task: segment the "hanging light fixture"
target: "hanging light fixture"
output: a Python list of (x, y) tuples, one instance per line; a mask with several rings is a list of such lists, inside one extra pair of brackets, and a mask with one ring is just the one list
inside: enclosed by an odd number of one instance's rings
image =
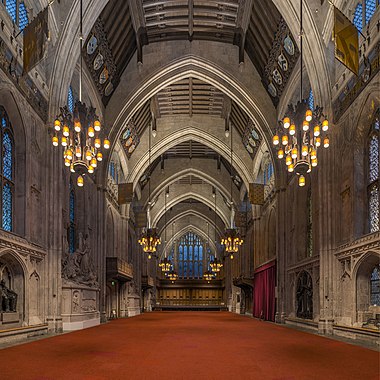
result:
[[(217, 258), (217, 251), (215, 251), (215, 255), (213, 260), (210, 263), (211, 270), (216, 273), (220, 272), (222, 267), (223, 267), (223, 263)], [(216, 241), (217, 243), (216, 236), (216, 190), (215, 188), (213, 193), (214, 199), (214, 236), (215, 248), (216, 246)]]
[(54, 122), (52, 142), (54, 146), (58, 146), (60, 142), (64, 149), (63, 156), (65, 166), (69, 167), (72, 173), (78, 173), (77, 184), (81, 188), (84, 184), (84, 177), (85, 173), (93, 173), (99, 162), (101, 162), (103, 157), (101, 146), (105, 149), (110, 149), (110, 142), (107, 137), (102, 138), (102, 128), (99, 118), (95, 112), (95, 108), (86, 106), (82, 101), (82, 46), (83, 42), (82, 23), (82, 1), (80, 1), (80, 33), (79, 37), (80, 43), (80, 65), (79, 88), (79, 100), (75, 102), (73, 113), (65, 106), (60, 108), (60, 114), (56, 117)]
[[(149, 153), (148, 172), (148, 196), (147, 219), (147, 225), (144, 229), (141, 237), (138, 241), (142, 247), (144, 252), (148, 253), (149, 260), (157, 250), (157, 245), (161, 244), (161, 241), (156, 228), (152, 228), (151, 223), (151, 217), (150, 213), (151, 205), (151, 183), (150, 179), (151, 171), (151, 131), (150, 129), (148, 134), (149, 138), (149, 148), (148, 155)], [(151, 123), (149, 126), (151, 130)]]
[(231, 128), (230, 133), (231, 151), (230, 164), (231, 176), (230, 174), (231, 179), (230, 188), (230, 206), (231, 210), (230, 221), (230, 227), (225, 229), (225, 233), (221, 240), (221, 244), (225, 246), (225, 251), (230, 254), (230, 258), (232, 259), (234, 258), (234, 254), (238, 252), (240, 246), (243, 242), (243, 240), (240, 236), (238, 229), (235, 227), (234, 214), (233, 200), (232, 196), (233, 178), (233, 146), (232, 141), (233, 143), (232, 136), (233, 128)]
[(164, 208), (165, 214), (165, 222), (164, 229), (165, 227), (164, 250), (164, 258), (160, 260), (159, 267), (161, 268), (162, 272), (166, 273), (170, 271), (172, 266), (171, 260), (167, 258), (167, 230), (166, 232), (167, 226), (167, 200), (166, 202), (168, 192), (165, 192), (164, 198), (165, 206), (165, 210)]
[(214, 274), (209, 270), (208, 269), (205, 273), (204, 271), (203, 277), (209, 284), (214, 277)]
[(178, 275), (174, 269), (172, 270), (169, 272), (168, 271), (168, 276), (167, 276), (169, 280), (173, 283), (178, 279)]
[(289, 104), (286, 116), (278, 123), (281, 128), (281, 133), (277, 128), (273, 137), (273, 144), (277, 149), (277, 157), (282, 160), (285, 156), (285, 161), (288, 172), (295, 172), (299, 177), (298, 182), (301, 187), (305, 186), (306, 181), (305, 178), (306, 173), (310, 173), (314, 167), (318, 165), (317, 151), (321, 144), (322, 139), (324, 148), (329, 147), (329, 139), (327, 132), (329, 128), (329, 124), (322, 107), (316, 106), (314, 110), (309, 109), (307, 100), (302, 99), (303, 81), (303, 32), (302, 15), (303, 9), (302, 4), (302, 0), (300, 0), (300, 63), (301, 69), (300, 92), (300, 101), (294, 106)]

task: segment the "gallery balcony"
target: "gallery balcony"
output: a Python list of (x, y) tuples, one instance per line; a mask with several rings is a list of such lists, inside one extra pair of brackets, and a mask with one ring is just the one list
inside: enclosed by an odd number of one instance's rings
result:
[(127, 282), (133, 280), (133, 265), (123, 260), (116, 257), (106, 257), (106, 270), (107, 280), (116, 280), (122, 282)]

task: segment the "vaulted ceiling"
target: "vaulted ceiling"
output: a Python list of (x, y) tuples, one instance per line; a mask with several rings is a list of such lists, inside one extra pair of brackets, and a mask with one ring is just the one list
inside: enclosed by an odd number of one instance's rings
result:
[[(271, 0), (225, 0), (221, 1), (189, 0), (142, 0), (138, 1), (110, 0), (91, 30), (83, 49), (85, 59), (104, 104), (106, 105), (119, 83), (121, 75), (137, 51), (136, 59), (140, 62), (144, 60), (143, 46), (152, 43), (171, 40), (199, 40), (216, 41), (236, 45), (240, 48), (236, 58), (237, 63), (244, 61), (244, 51), (254, 64), (274, 104), (277, 104), (298, 56), (298, 50), (289, 29)], [(188, 82), (188, 91), (192, 84)], [(194, 87), (200, 83), (193, 82)], [(177, 109), (174, 102), (173, 110)], [(215, 94), (215, 100), (219, 97)], [(176, 84), (177, 87), (183, 84)]]

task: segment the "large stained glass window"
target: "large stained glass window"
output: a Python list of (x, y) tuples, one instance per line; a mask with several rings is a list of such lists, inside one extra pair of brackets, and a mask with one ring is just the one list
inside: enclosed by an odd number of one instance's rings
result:
[(372, 123), (368, 146), (368, 204), (369, 226), (369, 232), (374, 232), (379, 231), (380, 225), (380, 208), (379, 173), (380, 169), (379, 140), (380, 118), (380, 110), (378, 110)]
[(14, 192), (14, 142), (12, 129), (7, 115), (4, 108), (0, 107), (1, 131), (0, 135), (1, 139), (1, 156), (2, 158), (0, 166), (1, 174), (1, 209), (2, 221), (1, 228), (7, 231), (13, 231), (13, 214)]
[(178, 274), (180, 278), (187, 279), (191, 279), (202, 278), (203, 274), (203, 270), (204, 250), (205, 245), (203, 241), (199, 237), (199, 236), (192, 232), (187, 232), (180, 240), (178, 246)]
[(68, 234), (69, 252), (74, 254), (75, 250), (75, 197), (74, 188), (71, 181), (70, 180), (69, 191), (69, 229)]
[(380, 265), (377, 265), (373, 270), (371, 274), (370, 285), (370, 301), (371, 305), (375, 305), (380, 306)]

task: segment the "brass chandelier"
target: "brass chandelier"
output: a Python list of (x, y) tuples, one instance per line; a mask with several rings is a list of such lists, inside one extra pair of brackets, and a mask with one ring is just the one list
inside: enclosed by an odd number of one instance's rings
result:
[(172, 269), (168, 274), (167, 276), (169, 280), (173, 283), (177, 280), (178, 280), (178, 275), (174, 269)]
[(289, 173), (295, 172), (299, 176), (298, 183), (300, 187), (305, 186), (305, 175), (318, 165), (317, 150), (323, 144), (323, 148), (328, 148), (330, 143), (327, 133), (329, 126), (328, 120), (323, 113), (323, 108), (318, 106), (312, 111), (308, 106), (307, 100), (302, 99), (303, 78), (302, 74), (303, 62), (303, 43), (302, 8), (302, 0), (300, 2), (300, 63), (301, 67), (300, 92), (300, 100), (295, 107), (289, 104), (287, 113), (283, 120), (279, 121), (280, 131), (276, 129), (273, 139), (273, 144), (277, 149), (277, 157), (282, 160), (285, 156), (285, 162)]
[[(149, 148), (148, 155), (149, 153), (148, 176), (148, 196), (147, 219), (147, 225), (144, 229), (140, 238), (138, 241), (142, 247), (144, 252), (148, 253), (149, 260), (157, 250), (157, 245), (162, 244), (156, 228), (152, 228), (151, 223), (151, 217), (150, 213), (151, 205), (151, 188), (150, 184), (151, 166), (151, 130), (149, 130)], [(151, 128), (151, 125), (148, 127)]]
[(110, 141), (106, 138), (102, 139), (102, 131), (101, 124), (98, 117), (95, 112), (95, 108), (86, 106), (82, 101), (82, 43), (83, 39), (82, 28), (82, 0), (80, 3), (80, 66), (79, 89), (79, 100), (75, 102), (73, 113), (65, 106), (60, 108), (60, 114), (55, 118), (52, 141), (53, 145), (57, 147), (60, 142), (64, 149), (63, 155), (65, 166), (69, 167), (72, 173), (78, 173), (77, 184), (81, 188), (84, 184), (84, 176), (86, 172), (93, 174), (99, 162), (103, 160), (103, 156), (101, 148), (110, 149)]
[(234, 254), (238, 252), (239, 248), (243, 243), (243, 240), (240, 235), (238, 230), (235, 226), (234, 216), (235, 214), (232, 196), (233, 170), (233, 156), (232, 133), (232, 129), (231, 127), (230, 135), (231, 147), (230, 168), (231, 172), (230, 174), (231, 178), (230, 189), (230, 206), (231, 210), (230, 221), (230, 227), (226, 229), (224, 235), (221, 240), (221, 244), (225, 246), (225, 251), (230, 254), (230, 258), (232, 259), (234, 258)]
[(203, 277), (209, 284), (214, 277), (214, 272), (213, 274), (210, 270), (206, 270), (208, 271), (204, 272)]
[(165, 227), (164, 252), (164, 258), (162, 259), (161, 260), (159, 264), (158, 264), (162, 271), (162, 272), (166, 273), (169, 272), (172, 266), (171, 260), (167, 258), (167, 230), (166, 232), (167, 226), (167, 211), (166, 207), (167, 203), (166, 201), (168, 193), (166, 191), (164, 196), (165, 202), (165, 210), (164, 208), (165, 214), (165, 222), (164, 229)]

